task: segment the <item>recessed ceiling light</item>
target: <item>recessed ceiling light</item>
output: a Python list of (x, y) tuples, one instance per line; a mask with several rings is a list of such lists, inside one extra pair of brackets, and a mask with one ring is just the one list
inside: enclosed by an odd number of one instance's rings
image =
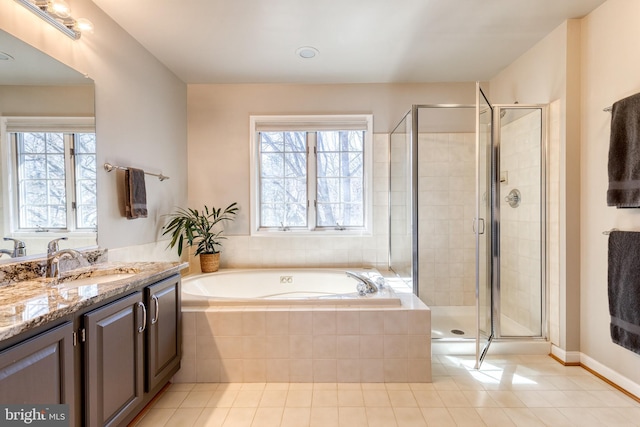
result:
[(14, 60), (14, 58), (10, 55), (4, 52), (0, 51), (0, 61), (5, 60)]
[(316, 48), (308, 46), (304, 46), (299, 48), (296, 50), (296, 55), (304, 59), (310, 59), (316, 57), (319, 53), (319, 52)]

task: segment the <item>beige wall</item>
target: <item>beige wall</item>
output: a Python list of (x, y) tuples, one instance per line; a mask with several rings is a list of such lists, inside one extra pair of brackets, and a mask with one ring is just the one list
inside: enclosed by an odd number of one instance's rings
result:
[(580, 111), (580, 96), (579, 89), (580, 73), (579, 62), (580, 20), (570, 20), (565, 22), (490, 81), (490, 100), (495, 103), (537, 103), (546, 104), (559, 100), (560, 156), (559, 169), (559, 207), (558, 230), (560, 237), (558, 250), (548, 252), (558, 254), (560, 270), (558, 300), (550, 303), (559, 308), (559, 319), (551, 319), (559, 325), (558, 347), (567, 351), (580, 351), (580, 234), (579, 230), (580, 218), (580, 131), (579, 127)]
[(249, 235), (249, 119), (249, 115), (290, 114), (337, 114), (374, 113), (374, 133), (389, 133), (414, 103), (474, 103), (473, 84), (464, 83), (446, 84), (370, 84), (348, 85), (188, 85), (189, 179), (189, 204), (195, 206), (205, 204), (226, 205), (234, 200), (239, 202), (241, 210), (238, 220), (228, 229), (231, 234)]
[(609, 331), (609, 321), (607, 286), (607, 237), (601, 233), (614, 227), (623, 230), (640, 231), (640, 209), (618, 209), (606, 206), (606, 191), (608, 186), (607, 165), (611, 114), (603, 112), (603, 108), (624, 97), (640, 92), (640, 58), (637, 54), (640, 37), (640, 27), (637, 20), (640, 15), (640, 2), (633, 0), (609, 0), (582, 21), (582, 158), (583, 172), (581, 176), (581, 234), (582, 238), (581, 253), (582, 266), (581, 283), (581, 351), (592, 359), (627, 377), (636, 383), (640, 383), (639, 356), (611, 342)]
[(119, 205), (117, 175), (98, 171), (99, 244), (110, 249), (156, 242), (163, 219), (159, 217), (172, 210), (174, 206), (186, 204), (187, 181), (186, 169), (186, 85), (182, 82), (109, 17), (89, 0), (75, 0), (72, 5), (73, 15), (89, 18), (95, 25), (94, 33), (85, 35), (78, 41), (72, 40), (14, 1), (4, 0), (0, 4), (0, 28), (30, 44), (69, 66), (87, 75), (95, 81), (96, 125), (98, 144), (98, 166), (107, 161), (120, 165), (137, 167), (154, 172), (162, 172), (172, 178), (161, 183), (156, 179), (147, 178), (147, 198), (150, 215), (147, 219), (127, 220), (122, 216)]
[[(345, 85), (188, 85), (189, 145), (188, 149), (189, 177), (189, 205), (195, 207), (205, 205), (225, 206), (234, 201), (238, 202), (241, 210), (237, 220), (227, 226), (228, 239), (221, 262), (223, 266), (373, 266), (386, 269), (388, 254), (388, 225), (387, 202), (388, 176), (388, 135), (414, 103), (474, 103), (474, 87), (473, 83), (454, 83), (450, 84), (367, 84)], [(350, 114), (371, 112), (374, 116), (374, 191), (373, 236), (352, 238), (336, 237), (250, 237), (249, 215), (250, 181), (249, 115), (277, 114)]]

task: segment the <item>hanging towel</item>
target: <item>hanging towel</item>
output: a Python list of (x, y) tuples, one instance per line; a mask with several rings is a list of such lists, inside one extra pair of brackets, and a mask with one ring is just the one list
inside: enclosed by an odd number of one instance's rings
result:
[(125, 214), (128, 219), (147, 218), (146, 190), (145, 185), (145, 175), (143, 170), (134, 168), (128, 168), (125, 172)]
[(631, 208), (640, 207), (640, 93), (623, 99), (613, 104), (611, 113), (612, 115), (608, 166), (609, 186), (607, 193), (607, 205), (619, 208)]
[(611, 231), (609, 238), (608, 265), (608, 287), (609, 311), (611, 316), (610, 331), (613, 342), (636, 353), (640, 354), (640, 256), (640, 232), (633, 232)]

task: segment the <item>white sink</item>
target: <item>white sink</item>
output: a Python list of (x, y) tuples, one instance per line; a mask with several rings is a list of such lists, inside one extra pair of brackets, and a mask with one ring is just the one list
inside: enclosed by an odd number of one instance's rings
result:
[(81, 278), (72, 280), (62, 281), (58, 283), (58, 287), (70, 288), (74, 288), (84, 286), (94, 285), (117, 281), (129, 278), (135, 275), (137, 273), (113, 273), (109, 274), (99, 275)]

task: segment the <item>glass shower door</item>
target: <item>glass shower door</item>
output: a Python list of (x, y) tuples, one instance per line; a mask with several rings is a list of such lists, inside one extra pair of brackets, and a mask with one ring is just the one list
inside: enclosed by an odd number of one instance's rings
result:
[(494, 336), (492, 279), (491, 270), (492, 257), (491, 244), (492, 228), (494, 224), (492, 220), (492, 164), (492, 154), (493, 150), (491, 124), (492, 120), (492, 108), (478, 82), (476, 88), (476, 212), (474, 224), (476, 260), (475, 264), (477, 333), (476, 338), (476, 370), (480, 367)]

